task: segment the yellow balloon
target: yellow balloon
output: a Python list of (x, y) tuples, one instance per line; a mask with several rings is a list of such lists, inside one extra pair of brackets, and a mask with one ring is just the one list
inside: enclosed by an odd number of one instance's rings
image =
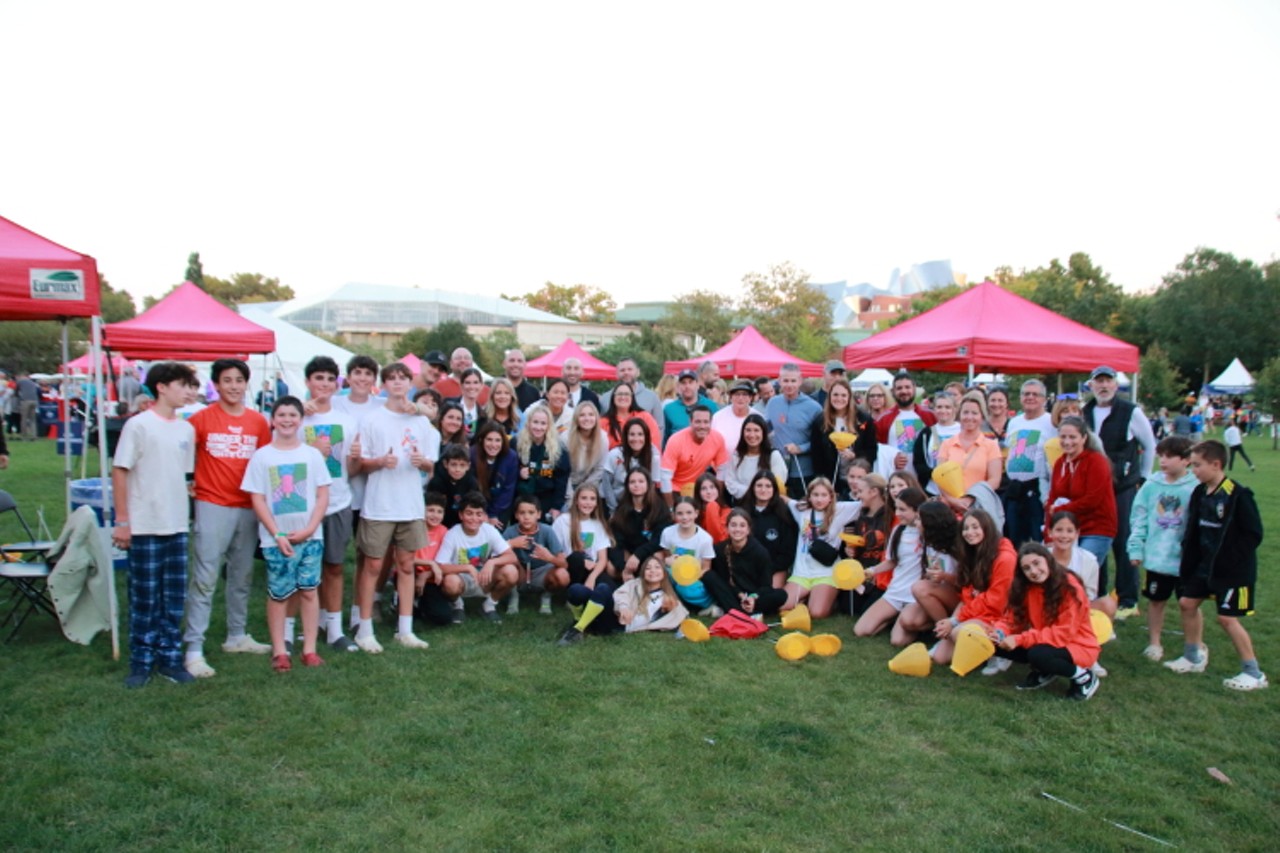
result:
[(782, 636), (775, 645), (775, 652), (781, 659), (789, 661), (799, 661), (809, 654), (812, 649), (810, 638), (802, 633), (795, 632)]
[(839, 590), (852, 590), (862, 585), (866, 579), (865, 571), (861, 563), (852, 559), (845, 559), (837, 562), (832, 568), (832, 572), (834, 584)]
[(954, 498), (958, 498), (964, 496), (963, 470), (960, 464), (952, 460), (943, 462), (933, 469), (931, 478), (944, 493)]
[(952, 671), (962, 677), (984, 663), (994, 655), (995, 647), (982, 626), (976, 623), (967, 623), (959, 628), (955, 641), (955, 649), (951, 665)]
[(671, 568), (671, 574), (676, 583), (685, 586), (690, 585), (698, 581), (701, 575), (701, 561), (693, 555), (686, 554), (677, 557), (673, 562)]
[(826, 633), (812, 636), (811, 641), (812, 653), (819, 656), (828, 657), (836, 655), (842, 649), (842, 640), (835, 634)]
[(918, 677), (927, 677), (931, 671), (932, 662), (925, 644), (918, 642), (908, 646), (888, 662), (888, 669), (897, 674)]
[(848, 448), (854, 444), (856, 440), (856, 436), (854, 434), (842, 431), (834, 431), (827, 436), (838, 451), (842, 451)]
[(696, 643), (708, 641), (710, 637), (708, 629), (704, 624), (695, 619), (690, 618), (683, 621), (680, 625), (680, 629), (686, 639)]
[(1055, 437), (1046, 441), (1044, 445), (1044, 450), (1048, 466), (1052, 468), (1063, 453), (1059, 439)]
[(1094, 632), (1097, 637), (1100, 644), (1104, 644), (1115, 638), (1115, 634), (1112, 621), (1107, 614), (1100, 610), (1090, 609), (1090, 616), (1091, 624)]

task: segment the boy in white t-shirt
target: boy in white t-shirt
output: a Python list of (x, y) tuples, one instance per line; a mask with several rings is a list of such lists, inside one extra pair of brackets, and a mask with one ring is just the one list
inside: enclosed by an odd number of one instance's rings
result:
[(188, 386), (197, 383), (193, 369), (175, 362), (161, 362), (150, 367), (145, 384), (155, 403), (149, 409), (126, 420), (114, 458), (112, 480), (116, 521), (112, 534), (113, 545), (129, 552), (129, 582), (130, 673), (125, 680), (126, 688), (142, 688), (148, 681), (153, 668), (163, 677), (180, 684), (196, 680), (183, 666), (182, 625), (187, 583), (188, 517), (188, 493), (186, 477), (194, 471), (195, 430), (175, 413), (187, 396)]
[(430, 473), (439, 454), (440, 434), (423, 415), (405, 412), (413, 379), (408, 366), (397, 362), (382, 369), (381, 377), (387, 405), (369, 415), (361, 429), (361, 470), (368, 474), (357, 545), (366, 559), (358, 577), (357, 598), (361, 619), (354, 642), (366, 653), (380, 653), (383, 649), (373, 634), (372, 617), (374, 591), (389, 547), (394, 546), (398, 600), (398, 627), (394, 640), (406, 648), (426, 649), (428, 644), (413, 634), (414, 553), (426, 545), (422, 472)]
[(449, 530), (437, 554), (437, 562), (443, 574), (441, 588), (445, 597), (454, 603), (455, 610), (462, 610), (462, 598), (483, 597), (482, 612), (485, 619), (496, 624), (502, 621), (496, 605), (518, 584), (519, 576), (516, 555), (497, 528), (488, 523), (487, 503), (482, 493), (472, 492), (462, 497), (459, 523)]
[(325, 664), (316, 652), (318, 601), (316, 590), (320, 582), (324, 546), (322, 525), (328, 506), (331, 477), (324, 456), (316, 448), (303, 443), (300, 435), (304, 406), (298, 398), (287, 395), (276, 400), (272, 412), (273, 441), (253, 453), (240, 487), (248, 494), (259, 525), (259, 542), (267, 568), (267, 615), (272, 644), (272, 667), (279, 674), (291, 670), (291, 662), (285, 646), (285, 619), (290, 600), (298, 596), (303, 627), (302, 665), (312, 667)]

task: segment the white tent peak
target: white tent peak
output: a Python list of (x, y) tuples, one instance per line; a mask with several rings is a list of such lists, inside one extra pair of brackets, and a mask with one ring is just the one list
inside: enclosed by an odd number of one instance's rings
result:
[(1210, 382), (1208, 386), (1211, 391), (1218, 393), (1246, 393), (1254, 387), (1254, 381), (1251, 375), (1238, 358), (1233, 358), (1230, 364), (1220, 375)]

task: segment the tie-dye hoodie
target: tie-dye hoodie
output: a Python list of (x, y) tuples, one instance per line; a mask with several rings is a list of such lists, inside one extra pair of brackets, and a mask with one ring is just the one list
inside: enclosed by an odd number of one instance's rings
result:
[(1156, 470), (1146, 481), (1135, 497), (1130, 518), (1130, 536), (1127, 543), (1127, 551), (1131, 560), (1141, 560), (1145, 569), (1166, 575), (1179, 575), (1182, 539), (1188, 522), (1186, 514), (1191, 494), (1198, 482), (1190, 470), (1174, 483), (1169, 483), (1162, 472)]

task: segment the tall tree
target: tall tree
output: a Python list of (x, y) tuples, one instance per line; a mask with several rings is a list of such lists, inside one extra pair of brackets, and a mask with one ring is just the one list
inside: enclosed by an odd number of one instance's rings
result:
[[(57, 373), (61, 362), (61, 342), (62, 330), (61, 323), (54, 321), (38, 321), (34, 322), (16, 322), (0, 324), (0, 366), (12, 375), (15, 370), (44, 373)], [(84, 344), (69, 332), (69, 350), (71, 360), (84, 353)]]
[(1008, 281), (1005, 288), (1041, 306), (1098, 331), (1110, 334), (1118, 320), (1124, 301), (1123, 289), (1111, 282), (1107, 273), (1094, 263), (1087, 253), (1079, 252), (1072, 254), (1065, 265), (1055, 257), (1048, 265), (1024, 272)]
[(832, 304), (823, 292), (809, 284), (809, 274), (788, 261), (772, 266), (766, 273), (751, 272), (743, 277), (745, 293), (740, 302), (740, 312), (744, 320), (752, 324), (774, 344), (805, 360), (818, 361), (834, 354), (839, 347), (832, 332)]
[(1174, 410), (1185, 395), (1187, 385), (1161, 346), (1155, 343), (1140, 358), (1139, 374), (1140, 378), (1138, 391), (1139, 401), (1149, 415), (1154, 415), (1162, 406)]
[(395, 348), (394, 357), (399, 358), (406, 354), (413, 354), (419, 357), (434, 348), (428, 345), (430, 333), (425, 327), (414, 327), (405, 332), (400, 338)]
[(189, 281), (204, 289), (204, 279), (202, 263), (200, 259), (199, 252), (193, 252), (189, 254), (186, 271), (184, 275), (184, 281)]
[(453, 350), (458, 347), (466, 347), (474, 357), (480, 352), (481, 346), (475, 337), (471, 335), (466, 324), (456, 320), (450, 320), (441, 323), (427, 333), (423, 341), (422, 350), (414, 353), (420, 356), (427, 351), (436, 350), (443, 352), (446, 358), (450, 357)]
[(113, 323), (133, 318), (136, 314), (136, 306), (132, 297), (127, 291), (117, 291), (109, 283), (106, 278), (100, 275), (101, 295), (101, 314), (104, 323)]
[[(213, 276), (202, 275), (202, 288), (211, 296), (223, 304), (233, 308), (238, 304), (287, 301), (294, 298), (296, 294), (290, 286), (282, 285), (278, 278), (268, 277), (260, 273), (235, 273), (229, 281)], [(178, 288), (176, 284), (159, 297), (144, 297), (144, 308), (148, 309)]]
[(668, 308), (662, 321), (663, 326), (702, 338), (704, 351), (716, 348), (727, 342), (734, 333), (736, 312), (734, 300), (730, 297), (710, 290), (699, 289), (683, 294)]
[(651, 324), (643, 324), (638, 331), (610, 342), (592, 352), (594, 356), (610, 364), (615, 364), (625, 356), (635, 359), (643, 380), (651, 389), (663, 375), (665, 362), (681, 360), (689, 357), (688, 349), (677, 343), (670, 332)]
[(480, 352), (472, 352), (476, 362), (487, 374), (498, 376), (503, 375), (502, 364), (506, 351), (512, 349), (521, 349), (517, 335), (513, 331), (506, 329), (499, 329), (490, 333), (479, 340)]
[(1206, 383), (1236, 356), (1247, 366), (1261, 365), (1275, 354), (1276, 329), (1280, 327), (1280, 275), (1269, 274), (1249, 260), (1239, 260), (1229, 253), (1201, 247), (1185, 257), (1174, 272), (1166, 275), (1150, 306), (1150, 324), (1156, 338), (1167, 347), (1173, 363), (1187, 375)]
[(1268, 361), (1254, 376), (1255, 384), (1253, 395), (1259, 406), (1260, 410), (1270, 412), (1274, 415), (1280, 415), (1280, 354)]
[(920, 315), (957, 296), (969, 289), (969, 285), (953, 284), (947, 286), (923, 292), (915, 296), (904, 311), (888, 323), (888, 328)]
[(613, 322), (617, 306), (612, 297), (602, 289), (582, 284), (563, 286), (548, 282), (540, 290), (519, 296), (508, 296), (503, 294), (501, 298), (516, 302), (569, 319), (584, 322), (609, 323)]

